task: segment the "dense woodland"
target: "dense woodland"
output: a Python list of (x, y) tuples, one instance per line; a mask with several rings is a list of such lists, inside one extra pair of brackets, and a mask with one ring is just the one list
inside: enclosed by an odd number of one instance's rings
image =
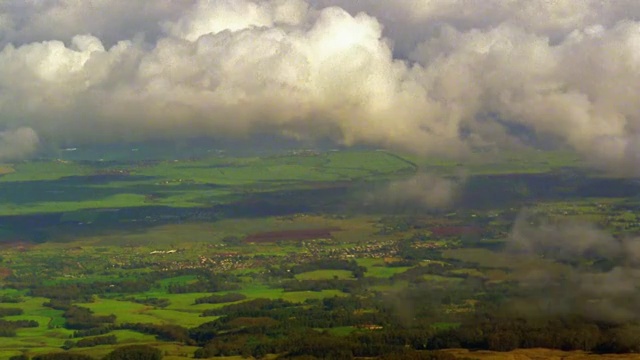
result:
[[(330, 259), (270, 268), (262, 274), (256, 274), (256, 280), (292, 291), (318, 291), (337, 288), (348, 296), (311, 299), (298, 303), (277, 299), (248, 299), (245, 295), (232, 292), (214, 294), (222, 289), (230, 290), (240, 288), (240, 280), (234, 276), (195, 269), (176, 272), (172, 275), (195, 275), (195, 281), (185, 285), (168, 284), (168, 293), (205, 291), (213, 294), (195, 299), (194, 304), (227, 304), (220, 307), (202, 311), (202, 316), (218, 316), (216, 320), (191, 328), (181, 326), (138, 323), (116, 323), (116, 315), (96, 315), (90, 309), (74, 304), (81, 301), (90, 303), (96, 295), (108, 295), (114, 292), (124, 300), (161, 308), (170, 304), (169, 300), (161, 298), (138, 298), (131, 296), (142, 290), (154, 287), (154, 283), (162, 279), (161, 273), (148, 272), (145, 278), (101, 283), (48, 284), (35, 282), (25, 287), (29, 294), (49, 298), (43, 305), (63, 312), (66, 328), (75, 330), (73, 339), (65, 342), (64, 350), (118, 343), (111, 331), (125, 329), (155, 336), (157, 340), (200, 346), (194, 357), (237, 356), (261, 358), (269, 354), (281, 354), (281, 358), (349, 359), (359, 357), (447, 359), (448, 355), (437, 350), (456, 348), (483, 350), (507, 351), (519, 348), (544, 348), (609, 353), (640, 352), (640, 341), (637, 337), (640, 325), (633, 321), (604, 321), (571, 314), (544, 315), (519, 313), (509, 306), (516, 299), (525, 299), (529, 294), (508, 283), (490, 284), (456, 271), (465, 265), (451, 261), (445, 266), (438, 262), (428, 265), (416, 265), (412, 256), (406, 256), (388, 266), (414, 266), (388, 279), (367, 277), (367, 269), (353, 261)], [(345, 270), (352, 273), (352, 279), (298, 280), (291, 275), (316, 270)], [(163, 355), (142, 347), (115, 350), (107, 359), (155, 359)], [(38, 326), (37, 322), (0, 319), (0, 337), (16, 336), (16, 329)], [(397, 281), (406, 281), (410, 286), (392, 295), (369, 290), (376, 285), (392, 284)], [(63, 353), (37, 356), (32, 359), (83, 359), (71, 353)], [(21, 315), (23, 311), (17, 307), (4, 307), (0, 312), (0, 318)], [(424, 276), (445, 276), (458, 281), (441, 283), (424, 281)], [(348, 334), (336, 335), (326, 329), (343, 327), (358, 329)], [(423, 255), (432, 259), (440, 259), (437, 251), (427, 250)], [(465, 308), (465, 301), (470, 298), (479, 300), (477, 305)], [(462, 309), (458, 314), (444, 313), (452, 306)], [(18, 289), (23, 283), (16, 279), (14, 286)], [(6, 303), (21, 303), (11, 298)], [(138, 355), (123, 355), (130, 351)]]
[[(283, 358), (349, 359), (359, 357), (446, 359), (448, 355), (434, 351), (451, 348), (504, 351), (520, 348), (548, 348), (566, 350), (581, 350), (602, 353), (617, 353), (640, 352), (640, 342), (637, 337), (640, 325), (633, 322), (605, 322), (574, 315), (530, 316), (507, 310), (511, 298), (518, 295), (510, 286), (488, 287), (481, 282), (464, 279), (462, 284), (437, 287), (419, 280), (423, 274), (445, 274), (447, 270), (439, 265), (432, 268), (418, 267), (397, 276), (413, 283), (412, 289), (397, 293), (392, 300), (387, 295), (367, 293), (372, 281), (365, 278), (349, 280), (297, 281), (301, 283), (314, 282), (322, 284), (319, 288), (344, 288), (343, 281), (352, 284), (344, 290), (352, 295), (294, 303), (279, 299), (247, 299), (240, 294), (212, 295), (197, 299), (196, 303), (234, 302), (215, 309), (205, 310), (202, 316), (219, 316), (219, 318), (190, 329), (175, 325), (158, 325), (139, 323), (115, 324), (116, 316), (97, 316), (88, 309), (71, 303), (70, 298), (91, 300), (95, 288), (91, 285), (74, 287), (75, 292), (58, 292), (48, 287), (34, 287), (32, 291), (52, 297), (47, 306), (64, 311), (65, 327), (76, 330), (74, 338), (66, 343), (65, 349), (89, 347), (115, 343), (117, 339), (108, 332), (118, 329), (127, 329), (156, 336), (158, 340), (201, 346), (195, 355), (198, 359), (219, 356), (238, 356), (261, 358), (269, 354), (282, 354)], [(486, 304), (458, 314), (457, 322), (447, 326), (437, 325), (442, 319), (452, 320), (452, 316), (440, 313), (445, 305), (457, 304), (474, 294), (480, 293)], [(38, 325), (27, 322), (1, 320), (2, 336), (13, 336), (17, 328)], [(317, 330), (352, 326), (360, 330), (341, 336)], [(308, 264), (308, 268), (336, 267), (357, 271), (343, 263), (330, 262), (323, 264)], [(71, 354), (55, 354), (50, 357), (40, 356), (33, 359), (72, 359)], [(214, 289), (219, 280), (207, 280), (202, 274), (197, 284), (210, 284)], [(122, 350), (107, 359), (134, 359), (121, 354), (128, 350)], [(160, 356), (139, 348), (134, 349), (143, 356)], [(19, 314), (17, 309), (5, 308), (4, 315)], [(411, 308), (412, 314), (401, 314), (404, 307)], [(152, 299), (150, 303), (164, 304), (160, 299)]]
[[(104, 360), (160, 360), (164, 357), (161, 351), (152, 347), (143, 345), (131, 345), (118, 348), (101, 359)], [(68, 353), (54, 353), (50, 354), (39, 355), (32, 358), (32, 360), (96, 360), (92, 357), (87, 355)], [(12, 357), (11, 360), (24, 360), (29, 358), (20, 355)]]

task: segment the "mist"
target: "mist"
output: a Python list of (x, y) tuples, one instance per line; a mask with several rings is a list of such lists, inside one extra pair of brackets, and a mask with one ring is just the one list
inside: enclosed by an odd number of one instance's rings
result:
[(461, 158), (475, 149), (506, 149), (529, 145), (510, 129), (516, 126), (543, 140), (552, 139), (558, 146), (575, 150), (594, 165), (619, 174), (638, 175), (640, 156), (640, 106), (636, 100), (640, 90), (640, 6), (634, 1), (533, 0), (507, 1), (431, 1), (403, 0), (398, 2), (325, 0), (188, 0), (166, 0), (150, 2), (53, 0), (45, 1), (7, 0), (0, 5), (0, 129), (32, 128), (42, 142), (64, 144), (192, 138), (196, 136), (244, 140), (261, 133), (306, 142), (327, 139), (340, 146), (366, 145), (424, 155), (444, 155)]
[(619, 322), (639, 319), (638, 306), (640, 299), (640, 290), (637, 285), (640, 280), (640, 238), (627, 237), (623, 238), (616, 238), (592, 224), (584, 222), (563, 220), (551, 221), (524, 211), (517, 220), (507, 242), (506, 254), (524, 254), (562, 263), (564, 267), (552, 266), (536, 268), (520, 273), (517, 278), (520, 288), (526, 295), (526, 300), (519, 310), (550, 315), (579, 315), (596, 320)]
[(445, 210), (451, 208), (458, 199), (466, 181), (466, 177), (462, 175), (458, 176), (446, 177), (425, 173), (419, 173), (409, 178), (393, 181), (383, 187), (372, 192), (366, 201), (371, 205), (375, 207), (383, 208), (390, 211), (413, 211), (418, 212), (432, 210)]
[(0, 131), (0, 161), (4, 161), (19, 160), (28, 157), (38, 149), (39, 139), (36, 133), (32, 129), (23, 127), (13, 130)]

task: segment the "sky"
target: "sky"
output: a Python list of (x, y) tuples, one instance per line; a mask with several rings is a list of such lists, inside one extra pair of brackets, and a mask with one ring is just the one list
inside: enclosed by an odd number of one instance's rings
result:
[(0, 160), (27, 158), (43, 143), (77, 146), (99, 142), (180, 139), (204, 136), (242, 141), (261, 133), (307, 142), (326, 141), (345, 146), (363, 145), (435, 156), (464, 157), (475, 149), (508, 150), (542, 144), (574, 150), (594, 165), (613, 171), (640, 176), (640, 25), (640, 3), (636, 0), (265, 0), (0, 0)]

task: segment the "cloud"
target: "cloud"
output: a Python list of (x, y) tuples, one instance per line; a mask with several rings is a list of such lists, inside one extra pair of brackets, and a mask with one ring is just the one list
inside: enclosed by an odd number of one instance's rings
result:
[(640, 152), (640, 106), (635, 100), (640, 90), (640, 21), (640, 5), (635, 1), (602, 2), (594, 0), (530, 1), (471, 0), (437, 1), (400, 0), (396, 2), (327, 0), (165, 0), (150, 2), (52, 0), (46, 1), (8, 1), (0, 4), (0, 100), (0, 125), (8, 128), (31, 127), (46, 141), (69, 143), (203, 136), (243, 138), (251, 134), (268, 133), (301, 140), (329, 139), (338, 144), (350, 145), (363, 144), (410, 151), (420, 154), (462, 156), (475, 147), (509, 148), (528, 144), (513, 128), (524, 129), (530, 134), (576, 150), (594, 164), (613, 171), (638, 175)]
[(562, 221), (551, 222), (550, 220), (525, 212), (517, 219), (507, 244), (506, 255), (511, 253), (526, 254), (559, 262), (568, 266), (563, 267), (553, 266), (535, 268), (520, 273), (517, 279), (527, 298), (529, 310), (534, 309), (548, 313), (576, 314), (605, 321), (617, 321), (638, 320), (636, 305), (640, 298), (640, 292), (637, 287), (640, 276), (640, 238), (617, 239), (592, 224), (582, 222)]
[(76, 35), (91, 33), (110, 46), (120, 41), (134, 38), (137, 34), (143, 34), (154, 42), (162, 33), (162, 22), (177, 20), (187, 8), (196, 4), (196, 0), (156, 0), (152, 1), (96, 0), (5, 0), (0, 3), (0, 48), (9, 43), (17, 45), (54, 40), (58, 40), (67, 43)]
[(517, 218), (511, 233), (508, 245), (510, 251), (535, 255), (541, 255), (556, 260), (567, 261), (584, 260), (590, 257), (596, 257), (608, 259), (618, 259), (623, 253), (622, 243), (615, 239), (609, 234), (599, 229), (594, 225), (589, 223), (576, 221), (562, 221), (554, 222), (545, 218), (539, 219), (534, 216), (525, 212)]
[[(438, 150), (446, 132), (457, 131), (448, 125), (415, 131), (419, 127), (417, 113), (425, 117), (435, 110), (420, 95), (420, 86), (406, 74), (409, 70), (403, 62), (392, 58), (390, 49), (381, 39), (381, 26), (375, 19), (363, 14), (353, 17), (339, 8), (328, 8), (312, 15), (308, 28), (253, 26), (250, 20), (241, 31), (233, 20), (226, 24), (236, 31), (227, 29), (201, 35), (201, 13), (197, 13), (194, 27), (184, 25), (186, 21), (165, 25), (185, 38), (170, 36), (159, 40), (151, 50), (134, 41), (122, 41), (107, 50), (99, 38), (89, 35), (76, 35), (68, 46), (58, 41), (49, 41), (18, 46), (8, 45), (0, 54), (0, 86), (12, 89), (0, 104), (0, 110), (9, 121), (26, 123), (46, 137), (93, 141), (98, 138), (115, 139), (123, 133), (132, 138), (153, 136), (162, 137), (227, 134), (238, 135), (260, 131), (269, 131), (300, 139), (322, 136), (347, 145), (363, 143)], [(268, 22), (295, 23), (301, 14), (288, 8), (271, 7), (262, 15), (272, 18)], [(226, 17), (229, 8), (210, 16)], [(399, 123), (390, 121), (391, 117), (402, 119)]]
[(184, 16), (177, 21), (165, 23), (165, 27), (171, 35), (191, 41), (195, 41), (203, 35), (219, 33), (223, 31), (238, 31), (253, 27), (297, 26), (307, 17), (309, 5), (301, 0), (287, 0), (256, 2), (244, 1), (221, 0), (219, 1), (201, 1), (195, 6), (187, 10)]
[(448, 178), (430, 174), (418, 174), (406, 179), (393, 181), (383, 188), (373, 192), (367, 199), (367, 203), (375, 207), (382, 206), (386, 209), (405, 210), (415, 210), (446, 209), (451, 207), (458, 198), (465, 182), (464, 176), (460, 176)]
[(30, 155), (37, 150), (39, 143), (39, 138), (33, 129), (23, 127), (14, 130), (2, 131), (0, 133), (0, 159), (1, 161), (21, 159)]

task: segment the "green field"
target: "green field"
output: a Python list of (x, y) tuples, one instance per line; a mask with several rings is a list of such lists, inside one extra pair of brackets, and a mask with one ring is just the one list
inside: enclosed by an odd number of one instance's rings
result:
[(334, 279), (352, 279), (353, 277), (351, 271), (341, 270), (318, 270), (314, 271), (308, 272), (296, 275), (296, 279), (303, 280), (311, 280)]
[[(566, 338), (558, 347), (575, 348), (572, 338), (593, 350), (602, 338), (626, 339), (640, 326), (639, 319), (624, 323), (593, 323), (585, 312), (609, 313), (606, 307), (589, 308), (610, 302), (624, 311), (633, 309), (635, 296), (619, 297), (616, 288), (603, 295), (587, 286), (590, 276), (618, 276), (624, 285), (635, 270), (629, 250), (640, 231), (638, 185), (632, 180), (593, 174), (571, 153), (530, 151), (496, 154), (474, 154), (462, 162), (364, 150), (360, 151), (297, 151), (265, 156), (235, 157), (219, 153), (176, 160), (127, 160), (114, 155), (103, 161), (71, 160), (26, 161), (0, 165), (0, 310), (12, 314), (0, 317), (0, 326), (9, 330), (0, 337), (0, 358), (56, 352), (87, 354), (98, 360), (119, 346), (142, 343), (164, 350), (166, 359), (187, 359), (199, 355), (219, 358), (276, 358), (289, 352), (346, 349), (359, 358), (373, 358), (386, 352), (425, 351), (438, 347), (465, 347), (467, 343), (447, 343), (437, 336), (455, 331), (461, 337), (477, 334), (484, 339), (477, 347), (495, 349), (517, 335), (512, 326), (548, 326), (581, 326), (570, 340), (571, 329), (556, 333)], [(537, 252), (535, 241), (524, 249), (513, 250), (514, 222), (531, 215), (517, 237), (540, 231), (536, 226), (562, 229), (563, 224), (586, 224), (580, 234), (588, 240), (575, 248), (582, 258), (575, 258), (572, 247)], [(412, 198), (391, 199), (389, 204), (372, 199), (420, 173), (457, 184), (449, 207), (426, 207), (418, 198), (433, 189), (422, 189)], [(530, 325), (521, 309), (548, 309), (551, 303), (575, 317)], [(507, 354), (445, 350), (456, 356), (500, 359)], [(492, 328), (470, 329), (468, 323), (488, 314), (491, 320), (476, 322), (482, 326), (514, 317)], [(567, 286), (587, 300), (578, 306), (562, 295)], [(501, 326), (512, 335), (495, 338)]]
[(127, 165), (123, 164), (91, 166), (85, 163), (79, 164), (72, 161), (46, 161), (18, 163), (13, 167), (14, 171), (0, 175), (0, 196), (4, 201), (0, 215), (72, 212), (89, 209), (103, 209), (152, 206), (197, 207), (221, 204), (237, 200), (249, 193), (259, 193), (276, 191), (281, 189), (306, 188), (322, 183), (350, 181), (378, 180), (416, 171), (413, 164), (386, 152), (332, 152), (309, 155), (285, 155), (266, 158), (228, 158), (214, 157), (195, 160), (174, 160), (141, 165)]

